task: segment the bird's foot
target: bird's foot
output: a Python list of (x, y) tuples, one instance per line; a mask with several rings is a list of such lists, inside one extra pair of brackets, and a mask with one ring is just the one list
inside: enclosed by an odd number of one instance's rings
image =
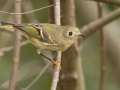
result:
[(60, 70), (61, 68), (61, 61), (57, 60), (53, 60), (50, 62), (52, 62), (54, 67), (59, 67)]

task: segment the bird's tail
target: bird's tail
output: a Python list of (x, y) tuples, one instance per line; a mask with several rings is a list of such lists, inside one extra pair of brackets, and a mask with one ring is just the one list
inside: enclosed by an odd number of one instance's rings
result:
[[(10, 23), (8, 22), (0, 21), (0, 31), (4, 31), (13, 32), (16, 30), (20, 30), (18, 31), (22, 32), (23, 36), (26, 38), (30, 37), (31, 36), (33, 35), (30, 33), (30, 30), (28, 30), (24, 27), (28, 25), (26, 24), (27, 25), (23, 24), (25, 25), (21, 24)], [(33, 29), (33, 31), (36, 30), (38, 29)], [(35, 36), (33, 36), (37, 38), (39, 37)], [(34, 28), (33, 26), (32, 28)]]
[(2, 30), (3, 31), (14, 32), (15, 30), (15, 29), (25, 33), (28, 34), (28, 32), (23, 29), (24, 25), (20, 24), (11, 23), (11, 22), (0, 21), (0, 32)]

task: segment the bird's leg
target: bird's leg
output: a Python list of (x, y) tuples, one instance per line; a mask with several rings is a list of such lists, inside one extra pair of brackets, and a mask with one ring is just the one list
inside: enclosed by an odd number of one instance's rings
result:
[[(59, 66), (57, 65), (61, 66), (59, 65), (62, 63), (57, 60), (52, 59), (41, 53), (40, 55), (42, 56), (51, 62), (54, 66)], [(60, 68), (61, 68), (61, 67), (60, 66)]]
[(57, 60), (53, 60), (53, 67), (60, 67), (61, 70), (61, 61)]

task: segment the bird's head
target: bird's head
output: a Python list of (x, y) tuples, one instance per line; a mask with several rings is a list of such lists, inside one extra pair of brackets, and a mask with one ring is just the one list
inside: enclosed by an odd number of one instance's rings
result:
[[(63, 28), (65, 29), (63, 29), (63, 36), (64, 37), (63, 40), (61, 40), (62, 41), (62, 45), (63, 45), (65, 51), (67, 48), (69, 48), (73, 43), (75, 43), (79, 37), (81, 36), (81, 34), (79, 28), (76, 27), (73, 27), (73, 26), (64, 26)], [(61, 39), (62, 39), (62, 38)]]
[(71, 26), (67, 26), (63, 28), (67, 28), (63, 30), (65, 30), (63, 33), (65, 38), (70, 40), (74, 40), (72, 39), (76, 40), (80, 35), (81, 37), (81, 34), (79, 28)]

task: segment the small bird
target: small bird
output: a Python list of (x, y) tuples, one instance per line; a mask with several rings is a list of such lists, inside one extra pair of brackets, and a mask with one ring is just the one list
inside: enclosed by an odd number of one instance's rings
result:
[(62, 52), (66, 50), (77, 40), (79, 36), (82, 36), (78, 28), (73, 26), (63, 26), (52, 24), (45, 23), (39, 24), (33, 24), (19, 25), (15, 25), (17, 24), (3, 22), (2, 24), (1, 22), (0, 28), (3, 29), (9, 30), (11, 29), (13, 30), (15, 28), (23, 33), (23, 36), (29, 40), (37, 49), (42, 50), (58, 51), (62, 51)]
[[(82, 35), (77, 27), (66, 25), (68, 26), (63, 26), (52, 24), (45, 23), (35, 24), (34, 23), (30, 24), (18, 25), (13, 23), (1, 22), (0, 29), (6, 30), (8, 31), (12, 30), (13, 32), (15, 29), (20, 31), (22, 32), (24, 37), (30, 41), (33, 45), (34, 46), (37, 48), (37, 52), (40, 54), (42, 50), (55, 51), (59, 51), (63, 52), (69, 48), (78, 38), (78, 37), (82, 36)], [(53, 60), (50, 61), (54, 64), (56, 64), (58, 63)], [(42, 56), (46, 57), (46, 56), (42, 54)]]

